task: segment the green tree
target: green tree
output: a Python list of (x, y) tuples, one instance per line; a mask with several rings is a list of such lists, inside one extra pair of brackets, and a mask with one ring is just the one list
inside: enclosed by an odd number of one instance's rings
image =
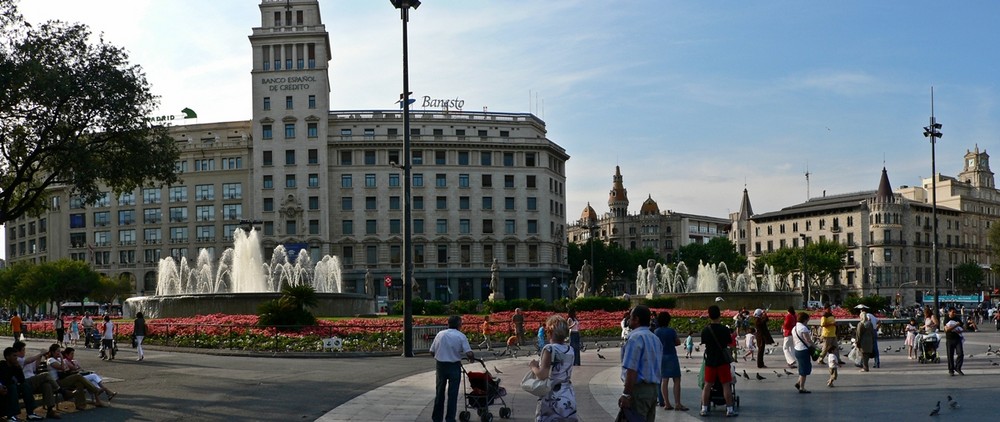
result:
[(117, 193), (131, 191), (140, 186), (175, 183), (178, 179), (174, 165), (180, 153), (164, 127), (154, 126), (147, 120), (158, 104), (140, 67), (128, 63), (128, 57), (124, 50), (100, 40), (90, 44), (91, 33), (86, 26), (52, 21), (34, 26), (27, 24), (17, 10), (15, 0), (0, 0), (0, 225), (26, 214), (35, 215), (47, 207), (47, 188), (58, 185), (65, 186), (88, 202), (97, 201), (105, 185)]
[(774, 268), (776, 274), (780, 276), (785, 277), (792, 273), (800, 271), (802, 267), (802, 254), (800, 249), (794, 249), (785, 247), (774, 251), (765, 253), (755, 260), (755, 272), (759, 274), (764, 272), (763, 266), (768, 265)]
[(18, 262), (1, 269), (0, 270), (0, 306), (8, 308), (13, 308), (20, 304), (26, 303), (17, 295), (18, 286), (26, 277), (31, 268), (31, 265), (25, 262)]
[(736, 245), (726, 237), (716, 237), (703, 244), (694, 243), (683, 246), (678, 250), (678, 254), (692, 272), (696, 274), (699, 262), (718, 264), (724, 262), (730, 272), (741, 272), (746, 268), (747, 262), (747, 258), (737, 252)]
[(847, 249), (842, 243), (826, 240), (821, 240), (817, 242), (811, 242), (803, 248), (805, 255), (804, 261), (806, 274), (808, 275), (809, 291), (810, 296), (807, 300), (812, 300), (820, 292), (824, 283), (839, 273), (843, 268), (843, 260), (846, 255)]
[(134, 289), (134, 282), (131, 278), (125, 277), (111, 278), (104, 276), (99, 276), (98, 282), (93, 290), (86, 295), (92, 300), (101, 303), (109, 303), (121, 300), (130, 296)]
[(991, 263), (992, 261), (991, 270), (995, 273), (1000, 274), (1000, 224), (992, 224), (990, 228), (988, 229), (987, 234), (988, 243), (991, 250)]
[(976, 262), (966, 262), (955, 267), (954, 271), (955, 283), (955, 287), (961, 290), (974, 292), (982, 289), (982, 283), (985, 278), (984, 270)]
[[(591, 282), (591, 291), (596, 292), (602, 284), (611, 281), (631, 283), (633, 288), (638, 266), (645, 266), (650, 258), (658, 262), (663, 262), (653, 250), (648, 248), (633, 250), (628, 250), (617, 244), (607, 244), (595, 239), (581, 245), (570, 243), (568, 249), (568, 256), (572, 280), (574, 280), (584, 261), (591, 261), (591, 247), (593, 247), (594, 262), (590, 262), (593, 268), (594, 276)], [(608, 280), (612, 275), (615, 280)]]

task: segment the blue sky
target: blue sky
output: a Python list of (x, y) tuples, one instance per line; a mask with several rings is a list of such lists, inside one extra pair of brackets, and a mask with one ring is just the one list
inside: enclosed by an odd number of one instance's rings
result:
[[(894, 186), (915, 185), (930, 174), (930, 146), (920, 133), (930, 114), (930, 87), (935, 86), (936, 114), (945, 134), (937, 148), (939, 173), (954, 175), (961, 171), (962, 154), (976, 145), (991, 151), (1000, 130), (998, 75), (1000, 32), (994, 29), (1000, 2), (862, 1), (814, 2), (794, 1), (532, 1), (426, 0), (410, 17), (410, 83), (415, 95), (465, 99), (465, 109), (536, 113), (546, 121), (549, 138), (567, 149), (567, 215), (576, 220), (588, 201), (604, 213), (615, 165), (621, 166), (634, 213), (649, 194), (661, 209), (723, 217), (738, 208), (745, 184), (758, 214), (806, 200), (805, 169), (809, 168), (811, 196), (876, 189), (883, 161)], [(105, 0), (99, 3), (62, 0), (21, 0), (21, 8), (30, 22), (55, 19), (84, 22), (111, 42), (125, 47), (145, 70), (167, 114), (188, 106), (198, 112), (200, 123), (250, 118), (250, 27), (260, 25), (259, 1), (141, 1)], [(331, 39), (331, 109), (391, 109), (401, 90), (401, 28), (399, 15), (386, 0), (321, 0), (322, 16)]]

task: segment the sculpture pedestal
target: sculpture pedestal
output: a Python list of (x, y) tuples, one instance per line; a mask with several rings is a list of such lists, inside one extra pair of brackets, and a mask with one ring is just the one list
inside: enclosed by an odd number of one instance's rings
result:
[(504, 296), (502, 293), (498, 292), (494, 292), (489, 295), (489, 301), (495, 301), (504, 300)]

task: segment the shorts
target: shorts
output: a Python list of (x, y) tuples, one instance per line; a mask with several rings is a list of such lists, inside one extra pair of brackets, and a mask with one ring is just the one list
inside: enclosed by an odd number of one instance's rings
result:
[(725, 384), (732, 383), (732, 373), (730, 363), (718, 366), (705, 366), (704, 382), (708, 385), (714, 384), (716, 381)]

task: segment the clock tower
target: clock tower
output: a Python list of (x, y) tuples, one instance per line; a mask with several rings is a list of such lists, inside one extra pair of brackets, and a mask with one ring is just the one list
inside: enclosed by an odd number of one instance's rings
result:
[(966, 152), (964, 159), (963, 171), (958, 176), (959, 181), (968, 183), (975, 187), (988, 188), (994, 188), (994, 173), (990, 170), (989, 163), (989, 156), (985, 150), (981, 152), (976, 144), (975, 150)]

